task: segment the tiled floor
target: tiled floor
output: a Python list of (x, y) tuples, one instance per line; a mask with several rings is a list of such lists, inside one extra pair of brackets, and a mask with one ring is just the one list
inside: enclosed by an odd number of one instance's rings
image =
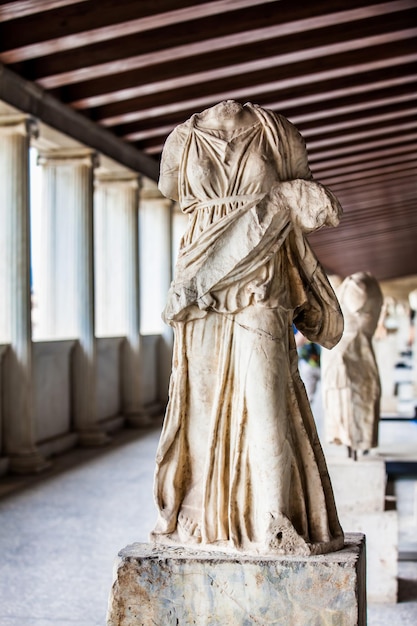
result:
[[(152, 475), (159, 429), (149, 429), (142, 431), (121, 431), (108, 448), (97, 450), (78, 450), (56, 459), (53, 469), (40, 477), (30, 479), (12, 478), (0, 480), (0, 626), (104, 626), (107, 600), (111, 586), (113, 561), (119, 549), (134, 541), (146, 541), (155, 516), (152, 500)], [(395, 605), (368, 606), (368, 625), (373, 626), (417, 625), (417, 562), (400, 562), (399, 603)]]

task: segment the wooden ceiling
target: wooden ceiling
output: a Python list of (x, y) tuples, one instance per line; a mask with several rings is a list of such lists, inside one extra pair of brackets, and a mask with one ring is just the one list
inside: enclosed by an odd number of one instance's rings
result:
[(297, 126), (306, 139), (313, 176), (332, 188), (343, 204), (344, 217), (339, 228), (320, 231), (309, 238), (317, 254), (328, 271), (343, 276), (362, 270), (371, 271), (379, 280), (417, 274), (417, 103), (417, 0), (369, 1), (219, 0), (206, 1), (184, 0), (22, 0), (7, 2), (0, 0), (0, 62), (15, 74), (38, 85), (43, 91), (113, 134), (157, 163), (165, 138), (173, 127), (194, 113), (225, 99), (254, 102), (285, 115)]

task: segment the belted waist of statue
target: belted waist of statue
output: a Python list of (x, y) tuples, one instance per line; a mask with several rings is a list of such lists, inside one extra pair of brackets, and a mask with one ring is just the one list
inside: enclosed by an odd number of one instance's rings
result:
[(235, 195), (228, 196), (218, 197), (196, 202), (195, 207), (197, 209), (202, 209), (210, 207), (235, 203), (241, 205), (258, 201), (265, 197), (266, 193), (259, 193), (255, 194)]

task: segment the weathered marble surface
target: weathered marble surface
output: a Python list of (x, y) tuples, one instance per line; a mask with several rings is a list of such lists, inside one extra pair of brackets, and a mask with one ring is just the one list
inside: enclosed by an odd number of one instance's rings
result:
[(181, 210), (189, 215), (189, 224), (183, 240), (163, 317), (176, 331), (169, 401), (156, 460), (155, 495), (159, 516), (151, 540), (163, 544), (196, 545), (218, 549), (232, 548), (250, 554), (313, 554), (333, 551), (343, 546), (343, 533), (339, 524), (325, 462), (306, 394), (298, 373), (293, 324), (310, 340), (331, 348), (340, 338), (344, 321), (330, 283), (303, 235), (323, 226), (337, 226), (342, 207), (330, 191), (312, 179), (304, 142), (297, 130), (287, 119), (254, 105), (226, 101), (193, 116), (170, 134), (164, 148), (159, 186), (163, 194), (179, 203)]
[(109, 605), (107, 626), (172, 626), (176, 625), (187, 626), (251, 626), (257, 624), (261, 626), (320, 626), (324, 624), (336, 626), (362, 626), (366, 625), (365, 574), (365, 540), (362, 534), (347, 535), (345, 548), (332, 554), (304, 557), (251, 557), (242, 555), (206, 552), (179, 548), (155, 546), (148, 544), (134, 544), (121, 551), (115, 572), (115, 579)]
[(359, 272), (346, 278), (338, 288), (337, 293), (344, 317), (345, 325), (343, 336), (338, 345), (330, 352), (324, 350), (322, 356), (322, 382), (326, 429), (326, 437), (329, 442), (347, 446), (350, 454), (356, 459), (356, 450), (368, 450), (378, 445), (378, 429), (381, 389), (378, 369), (372, 344), (372, 338), (377, 326), (383, 302), (383, 296), (377, 280), (367, 272)]
[(398, 516), (397, 511), (391, 510), (368, 512), (351, 512), (338, 509), (340, 520), (347, 532), (364, 533), (366, 537), (366, 577), (367, 597), (368, 603), (397, 603), (398, 587)]
[(337, 509), (340, 517), (341, 512), (361, 514), (371, 512), (382, 512), (385, 508), (385, 498), (387, 478), (385, 463), (384, 459), (369, 455), (361, 458), (356, 464), (352, 459), (339, 457), (330, 455), (332, 450), (328, 450), (326, 455), (328, 468), (334, 492)]
[(344, 529), (349, 532), (357, 532), (366, 534), (367, 552), (367, 592), (368, 602), (393, 603), (397, 601), (398, 545), (398, 514), (396, 510), (386, 510), (385, 504), (386, 482), (386, 470), (384, 460), (370, 455), (361, 457), (358, 462), (348, 458), (341, 458), (327, 454), (328, 467), (333, 487), (339, 517)]

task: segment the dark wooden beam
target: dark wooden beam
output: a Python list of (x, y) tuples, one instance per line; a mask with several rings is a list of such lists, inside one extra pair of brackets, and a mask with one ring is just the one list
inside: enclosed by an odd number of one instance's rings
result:
[[(278, 60), (262, 71), (249, 72), (243, 76), (239, 74), (234, 76), (192, 85), (179, 89), (174, 89), (113, 103), (93, 110), (92, 118), (111, 126), (133, 121), (142, 117), (142, 111), (159, 107), (163, 116), (164, 107), (168, 111), (172, 108), (179, 110), (191, 107), (191, 101), (199, 101), (201, 109), (210, 106), (227, 97), (248, 101), (257, 102), (262, 94), (271, 90), (270, 85), (290, 79), (292, 84), (302, 83), (306, 85), (325, 78), (324, 73), (339, 73), (339, 76), (367, 73), (372, 62), (379, 67), (385, 59), (387, 67), (399, 66), (405, 61), (404, 56), (411, 55), (411, 46), (415, 57), (413, 61), (417, 60), (417, 53), (414, 49), (414, 40), (409, 39), (401, 41), (331, 55), (318, 59), (312, 59), (281, 65)], [(235, 92), (239, 94), (239, 98), (235, 98)]]
[(64, 105), (35, 85), (31, 84), (4, 67), (0, 64), (0, 99), (24, 112), (29, 114), (86, 145), (104, 154), (125, 166), (156, 181), (159, 174), (159, 166), (157, 162), (121, 140), (107, 130), (99, 127), (75, 111)]
[[(126, 91), (124, 98), (140, 97), (145, 89), (152, 85), (152, 92), (169, 89), (169, 81), (182, 86), (188, 83), (206, 80), (205, 74), (228, 67), (229, 74), (237, 73), (233, 66), (241, 67), (245, 63), (252, 63), (260, 59), (266, 59), (282, 54), (294, 53), (300, 50), (300, 38), (298, 32), (291, 35), (283, 35), (244, 45), (235, 45), (227, 49), (227, 54), (222, 50), (210, 50), (198, 55), (194, 54), (190, 58), (168, 60), (162, 63), (157, 63), (155, 57), (149, 66), (119, 73), (117, 82), (107, 76), (96, 77), (92, 68), (89, 80), (69, 84), (64, 88), (57, 88), (56, 95), (79, 108), (101, 106), (114, 100), (118, 92)], [(306, 50), (321, 46), (324, 41), (328, 45), (408, 28), (413, 11), (405, 11), (389, 16), (389, 20), (386, 15), (361, 20), (345, 24), (338, 24), (304, 33), (302, 49)], [(276, 30), (278, 36), (281, 26), (277, 25)], [(197, 77), (201, 74), (201, 80)]]
[(83, 2), (87, 2), (87, 0), (17, 0), (13, 1), (6, 1), (0, 2), (0, 22), (8, 22), (35, 14), (41, 12), (51, 11), (51, 10), (75, 4), (80, 4)]
[[(122, 61), (116, 72), (125, 71), (137, 67), (138, 57), (148, 56), (147, 65), (155, 64), (157, 51), (173, 49), (172, 56), (179, 57), (173, 50), (193, 45), (192, 55), (204, 52), (210, 47), (211, 40), (222, 47), (224, 51), (237, 43), (236, 38), (224, 43), (218, 42), (219, 38), (230, 38), (236, 35), (241, 42), (253, 32), (253, 42), (272, 37), (271, 28), (275, 25), (279, 34), (285, 39), (283, 28), (285, 24), (295, 23), (302, 20), (302, 24), (298, 29), (298, 43), (301, 37), (314, 37), (313, 20), (330, 13), (332, 21), (340, 21), (341, 38), (343, 22), (348, 22), (349, 18), (338, 20), (334, 13), (339, 12), (339, 16), (348, 15), (349, 11), (342, 11), (340, 6), (327, 0), (307, 6), (285, 0), (278, 2), (258, 4), (222, 15), (221, 19), (215, 15), (193, 20), (184, 21), (147, 31), (115, 37), (110, 40), (77, 47), (76, 40), (70, 50), (60, 50), (58, 46), (51, 54), (41, 56), (34, 50), (29, 50), (30, 61), (19, 62), (18, 52), (15, 57), (8, 55), (3, 61), (16, 64), (12, 69), (32, 80), (41, 80), (61, 74), (67, 74), (66, 83), (81, 79), (86, 73), (86, 59), (89, 66), (100, 66), (100, 71), (106, 71), (104, 65)], [(410, 6), (410, 1), (388, 3), (393, 6)], [(362, 5), (362, 2), (349, 2), (349, 9)], [(51, 81), (43, 81), (43, 86), (50, 88), (54, 86)], [(185, 49), (183, 56), (189, 62), (190, 56)], [(114, 73), (114, 65), (110, 66), (107, 72)], [(92, 72), (97, 77), (98, 67)], [(263, 36), (260, 29), (265, 29)], [(81, 72), (77, 79), (77, 71)]]
[[(307, 110), (311, 112), (320, 112), (328, 107), (332, 107), (332, 102), (340, 98), (349, 106), (363, 102), (368, 98), (372, 101), (374, 92), (378, 92), (382, 89), (385, 95), (398, 85), (404, 85), (406, 90), (409, 84), (415, 85), (417, 80), (417, 62), (408, 63), (380, 68), (373, 71), (353, 73), (347, 76), (336, 77), (326, 80), (313, 80), (309, 83), (295, 84), (288, 88), (277, 88), (260, 93), (252, 101), (262, 106), (266, 106), (288, 117), (298, 114), (303, 114)], [(157, 116), (142, 117), (131, 122), (114, 126), (113, 130), (119, 136), (125, 137), (130, 141), (136, 141), (135, 133), (167, 126), (173, 128), (187, 119), (196, 111), (195, 107), (189, 108), (186, 102), (183, 108), (179, 107), (175, 111)], [(276, 105), (271, 107), (271, 102)]]
[[(66, 0), (56, 3), (42, 0), (32, 0), (32, 12), (25, 12), (24, 7), (28, 2), (7, 3), (16, 5), (16, 9), (13, 13), (13, 35), (10, 29), (5, 28), (0, 30), (1, 36), (0, 50), (18, 49), (49, 41), (76, 35), (82, 33), (89, 33), (90, 38), (94, 38), (94, 32), (105, 27), (113, 27), (134, 20), (142, 19), (160, 13), (181, 9), (195, 5), (195, 0), (143, 0), (139, 2), (135, 0), (102, 0), (98, 2), (93, 0)], [(5, 7), (4, 15), (10, 20), (11, 8)], [(0, 24), (2, 20), (2, 10), (0, 6)], [(20, 4), (22, 9), (18, 10)]]

